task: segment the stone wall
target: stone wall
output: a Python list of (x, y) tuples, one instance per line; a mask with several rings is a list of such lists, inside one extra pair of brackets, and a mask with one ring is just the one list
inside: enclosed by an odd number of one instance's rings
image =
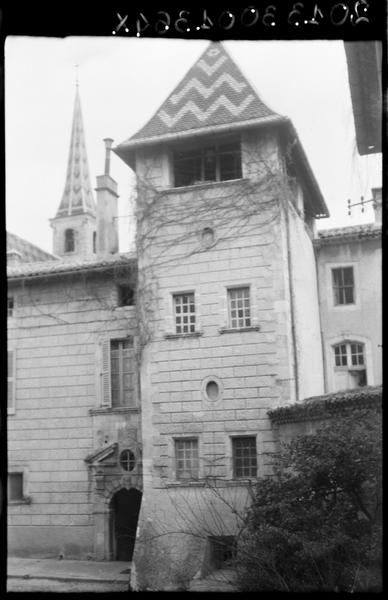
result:
[[(25, 483), (24, 494), (30, 498), (30, 503), (8, 503), (8, 551), (11, 555), (28, 556), (56, 556), (61, 553), (68, 557), (85, 557), (93, 554), (93, 503), (94, 485), (84, 459), (104, 443), (104, 415), (91, 415), (90, 410), (101, 406), (98, 390), (99, 368), (97, 361), (99, 340), (108, 337), (122, 337), (135, 332), (134, 307), (117, 308), (117, 297), (112, 275), (95, 276), (78, 274), (72, 277), (66, 276), (37, 281), (25, 281), (17, 285), (9, 283), (15, 297), (14, 317), (8, 318), (8, 347), (16, 352), (16, 380), (15, 413), (8, 416), (8, 459), (9, 471), (23, 472)], [(109, 427), (110, 441), (117, 441), (117, 425), (123, 421), (123, 414), (111, 415), (117, 422)], [(132, 417), (132, 426), (139, 427), (139, 412)]]

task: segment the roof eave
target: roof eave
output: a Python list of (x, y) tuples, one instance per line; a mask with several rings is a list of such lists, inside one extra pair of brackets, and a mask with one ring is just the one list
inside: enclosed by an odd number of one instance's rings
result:
[(289, 120), (285, 117), (276, 114), (265, 117), (210, 126), (193, 129), (140, 139), (135, 139), (131, 138), (112, 149), (124, 162), (134, 169), (136, 150), (145, 147), (153, 145), (183, 140), (191, 138), (245, 129), (252, 126), (259, 127), (274, 124), (280, 124)]
[(110, 264), (87, 265), (78, 267), (71, 267), (68, 269), (54, 271), (25, 273), (7, 274), (7, 279), (9, 283), (15, 283), (28, 280), (39, 280), (43, 279), (67, 276), (71, 275), (76, 276), (84, 274), (87, 272), (93, 272), (93, 273), (109, 271), (118, 268), (125, 268), (133, 270), (137, 268), (137, 257), (132, 257), (125, 260), (114, 262)]

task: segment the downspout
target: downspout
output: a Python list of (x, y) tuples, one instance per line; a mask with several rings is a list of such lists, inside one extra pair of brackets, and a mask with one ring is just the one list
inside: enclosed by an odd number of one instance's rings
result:
[(318, 305), (320, 332), (321, 345), (323, 368), (323, 377), (324, 393), (327, 393), (328, 389), (327, 380), (327, 365), (325, 348), (323, 331), (322, 326), (321, 301), (321, 294), (319, 274), (318, 259), (319, 247), (315, 246), (314, 247), (315, 266), (317, 283)]
[(290, 302), (291, 329), (291, 333), (293, 349), (293, 366), (295, 386), (295, 393), (296, 401), (299, 401), (299, 375), (296, 339), (295, 316), (294, 290), (292, 274), (291, 246), (290, 242), (289, 223), (288, 205), (286, 206), (288, 199), (286, 194), (286, 202), (284, 202), (286, 225), (286, 235), (287, 253), (288, 275)]

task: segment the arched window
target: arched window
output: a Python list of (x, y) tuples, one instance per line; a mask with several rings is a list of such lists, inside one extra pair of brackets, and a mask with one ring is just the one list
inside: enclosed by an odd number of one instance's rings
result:
[(367, 376), (365, 354), (364, 344), (356, 341), (344, 341), (333, 345), (334, 361), (334, 367), (336, 383), (336, 389), (343, 389), (361, 387), (367, 385)]
[(74, 229), (66, 229), (65, 232), (65, 251), (66, 253), (70, 252), (74, 252), (75, 248), (75, 234)]

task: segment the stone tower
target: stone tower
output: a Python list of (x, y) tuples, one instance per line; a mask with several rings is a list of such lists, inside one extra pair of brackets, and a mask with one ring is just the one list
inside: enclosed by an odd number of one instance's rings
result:
[[(316, 271), (312, 241), (315, 219), (329, 214), (292, 122), (266, 107), (221, 43), (211, 43), (147, 124), (114, 150), (137, 174), (138, 299), (142, 353), (141, 371), (144, 490), (131, 576), (133, 589), (182, 589), (194, 576), (204, 575), (231, 555), (238, 525), (234, 511), (243, 512), (249, 500), (249, 483), (270, 471), (268, 455), (275, 447), (267, 411), (281, 404), (324, 392)], [(220, 557), (219, 544), (227, 549)]]
[(83, 258), (93, 257), (96, 252), (96, 211), (90, 179), (83, 124), (79, 91), (77, 82), (74, 106), (72, 127), (65, 187), (59, 207), (55, 216), (50, 222), (53, 232), (53, 253), (64, 259)]

